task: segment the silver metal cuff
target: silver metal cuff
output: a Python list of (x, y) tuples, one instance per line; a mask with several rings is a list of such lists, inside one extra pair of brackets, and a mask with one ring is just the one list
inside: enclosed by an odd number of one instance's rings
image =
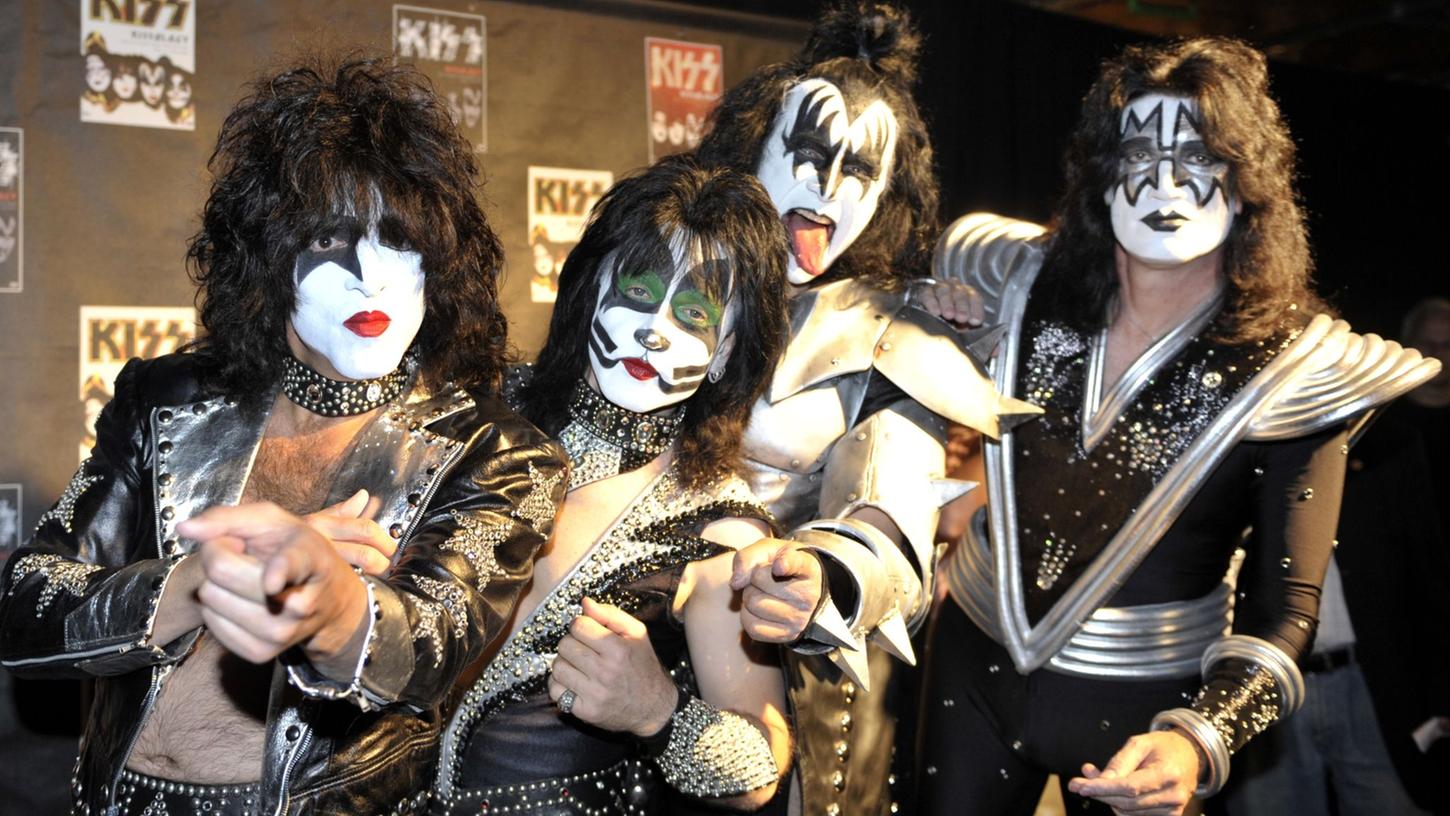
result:
[(350, 682), (344, 683), (326, 677), (308, 664), (288, 665), (287, 670), (289, 681), (307, 696), (333, 700), (344, 700), (352, 703), (364, 711), (371, 711), (385, 705), (386, 701), (369, 692), (363, 685), (363, 673), (373, 649), (377, 633), (378, 605), (375, 595), (373, 583), (365, 578), (359, 570), (358, 575), (364, 586), (367, 600), (366, 631), (363, 644)]
[(1192, 709), (1176, 708), (1161, 712), (1154, 717), (1150, 727), (1150, 731), (1163, 731), (1177, 728), (1183, 731), (1202, 751), (1209, 763), (1205, 773), (1200, 774), (1201, 781), (1194, 793), (1195, 797), (1203, 798), (1211, 796), (1219, 792), (1228, 779), (1230, 768), (1230, 754), (1228, 746), (1222, 736), (1205, 717)]
[(1201, 661), (1201, 673), (1206, 680), (1213, 666), (1223, 660), (1236, 658), (1252, 662), (1262, 667), (1274, 680), (1280, 691), (1279, 720), (1284, 720), (1298, 709), (1304, 700), (1306, 691), (1303, 677), (1295, 661), (1277, 646), (1265, 640), (1247, 635), (1233, 634), (1211, 643), (1203, 654)]
[(664, 752), (655, 759), (667, 783), (681, 792), (694, 797), (713, 798), (742, 794), (775, 783), (780, 776), (767, 737), (746, 718), (729, 711), (723, 711), (695, 696), (672, 716), (672, 731)]

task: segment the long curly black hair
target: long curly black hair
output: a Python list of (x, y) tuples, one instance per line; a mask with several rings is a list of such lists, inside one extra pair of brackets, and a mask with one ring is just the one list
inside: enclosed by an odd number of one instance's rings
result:
[(817, 22), (803, 49), (791, 60), (762, 67), (726, 93), (711, 116), (697, 154), (703, 161), (754, 174), (759, 166), (767, 136), (780, 110), (785, 92), (805, 79), (822, 78), (843, 89), (860, 88), (885, 100), (895, 114), (899, 130), (892, 172), (871, 223), (817, 282), (860, 277), (886, 288), (897, 288), (905, 280), (928, 275), (932, 245), (939, 230), (939, 193), (930, 138), (912, 95), (921, 40), (906, 11), (884, 4), (854, 0), (829, 8)]
[(701, 252), (728, 286), (732, 299), (734, 348), (717, 382), (704, 381), (687, 401), (675, 461), (687, 483), (697, 484), (732, 470), (738, 463), (741, 438), (753, 404), (763, 391), (787, 338), (787, 316), (783, 282), (789, 249), (775, 209), (765, 191), (752, 176), (725, 168), (704, 168), (692, 156), (669, 156), (641, 173), (618, 181), (595, 205), (583, 235), (563, 265), (547, 339), (539, 355), (532, 380), (521, 392), (522, 413), (547, 433), (555, 435), (567, 424), (570, 393), (587, 376), (589, 333), (608, 259), (627, 265), (632, 258), (669, 257), (669, 246), (681, 241)]
[(1211, 37), (1131, 47), (1107, 62), (1083, 102), (1081, 117), (1072, 136), (1065, 163), (1066, 188), (1052, 221), (1040, 284), (1034, 287), (1034, 297), (1044, 297), (1053, 316), (1083, 330), (1094, 331), (1107, 325), (1109, 303), (1118, 288), (1114, 259), (1116, 242), (1104, 196), (1118, 178), (1121, 113), (1134, 99), (1152, 93), (1188, 97), (1199, 105), (1207, 147), (1229, 162), (1231, 195), (1242, 204), (1225, 244), (1224, 265), (1228, 289), (1228, 303), (1216, 329), (1222, 342), (1241, 342), (1268, 339), (1295, 308), (1311, 314), (1327, 309), (1310, 287), (1311, 262), (1304, 216), (1294, 185), (1295, 147), (1275, 101), (1269, 95), (1266, 59), (1257, 49), (1234, 39)]
[(480, 177), (472, 148), (459, 134), (427, 77), (409, 67), (395, 66), (389, 57), (351, 53), (308, 59), (280, 73), (257, 79), (222, 125), (209, 165), (214, 178), (198, 232), (190, 239), (187, 255), (205, 334), (193, 345), (205, 384), (229, 393), (257, 393), (279, 380), (287, 348), (285, 328), (295, 306), (294, 260), (300, 250), (333, 227), (342, 214), (377, 225), (386, 240), (420, 253), (425, 274), (426, 316), (412, 346), (424, 385), (496, 388), (507, 357), (506, 322), (499, 308), (495, 282), (502, 263), (502, 249), (479, 204)]

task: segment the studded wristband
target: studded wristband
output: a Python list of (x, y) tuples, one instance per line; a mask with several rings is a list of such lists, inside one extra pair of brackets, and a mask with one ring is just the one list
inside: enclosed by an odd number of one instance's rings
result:
[(772, 784), (778, 779), (778, 770), (769, 743), (764, 734), (747, 719), (732, 712), (721, 710), (696, 697), (690, 697), (686, 705), (672, 716), (668, 741), (663, 753), (654, 759), (668, 784), (686, 795), (709, 798), (737, 795)]
[(648, 756), (657, 757), (663, 754), (668, 746), (673, 733), (676, 718), (688, 705), (692, 697), (682, 686), (677, 686), (677, 702), (671, 715), (660, 729), (652, 735), (641, 737), (638, 741)]

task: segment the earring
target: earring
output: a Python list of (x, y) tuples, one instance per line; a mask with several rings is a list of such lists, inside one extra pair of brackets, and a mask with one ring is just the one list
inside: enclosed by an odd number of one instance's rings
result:
[(719, 369), (711, 369), (707, 374), (707, 379), (712, 383), (717, 383), (723, 375), (723, 370)]

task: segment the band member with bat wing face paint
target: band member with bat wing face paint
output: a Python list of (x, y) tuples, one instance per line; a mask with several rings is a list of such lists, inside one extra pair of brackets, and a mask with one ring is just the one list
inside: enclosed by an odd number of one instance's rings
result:
[(1124, 250), (1140, 262), (1153, 265), (1180, 265), (1210, 253), (1225, 241), (1241, 205), (1231, 199), (1228, 162), (1213, 154), (1204, 139), (1201, 117), (1195, 103), (1188, 98), (1152, 93), (1137, 98), (1123, 112), (1118, 178), (1106, 193), (1113, 230)]
[(615, 254), (603, 264), (597, 310), (591, 325), (590, 360), (592, 377), (603, 395), (612, 402), (637, 413), (647, 413), (685, 400), (699, 387), (712, 363), (723, 367), (734, 341), (728, 332), (731, 281), (729, 262), (708, 259), (681, 239), (662, 246), (645, 265)]
[(791, 240), (785, 282), (791, 306), (791, 337), (766, 394), (755, 403), (744, 445), (752, 488), (788, 533), (752, 544), (738, 555), (731, 585), (742, 592), (741, 617), (748, 634), (760, 642), (785, 643), (798, 733), (800, 813), (882, 813), (894, 808), (906, 782), (891, 760), (897, 712), (913, 704), (892, 674), (894, 660), (914, 661), (909, 631), (923, 621), (930, 602), (938, 508), (967, 485), (945, 488), (944, 418), (994, 434), (1007, 415), (1030, 415), (1032, 409), (1003, 401), (947, 324), (918, 309), (939, 207), (930, 140), (912, 97), (919, 38), (906, 12), (883, 3), (840, 0), (821, 16), (798, 56), (760, 69), (723, 96), (697, 153), (705, 160), (757, 174)]
[(789, 88), (763, 150), (757, 175), (775, 202), (793, 242), (788, 274), (790, 283), (804, 286), (823, 273), (862, 233), (876, 211), (893, 169), (898, 127), (891, 105), (861, 82), (842, 83), (849, 93), (826, 79), (812, 77)]
[(371, 379), (395, 370), (420, 328), (425, 313), (424, 278), (420, 253), (388, 245), (375, 227), (365, 231), (352, 219), (346, 219), (309, 243), (296, 258), (297, 301), (290, 324), (305, 350), (298, 358), (331, 377), (334, 373), (350, 379)]
[(155, 109), (161, 106), (166, 89), (168, 60), (164, 58), (160, 63), (142, 59), (139, 63), (137, 71), (142, 101), (149, 107)]

